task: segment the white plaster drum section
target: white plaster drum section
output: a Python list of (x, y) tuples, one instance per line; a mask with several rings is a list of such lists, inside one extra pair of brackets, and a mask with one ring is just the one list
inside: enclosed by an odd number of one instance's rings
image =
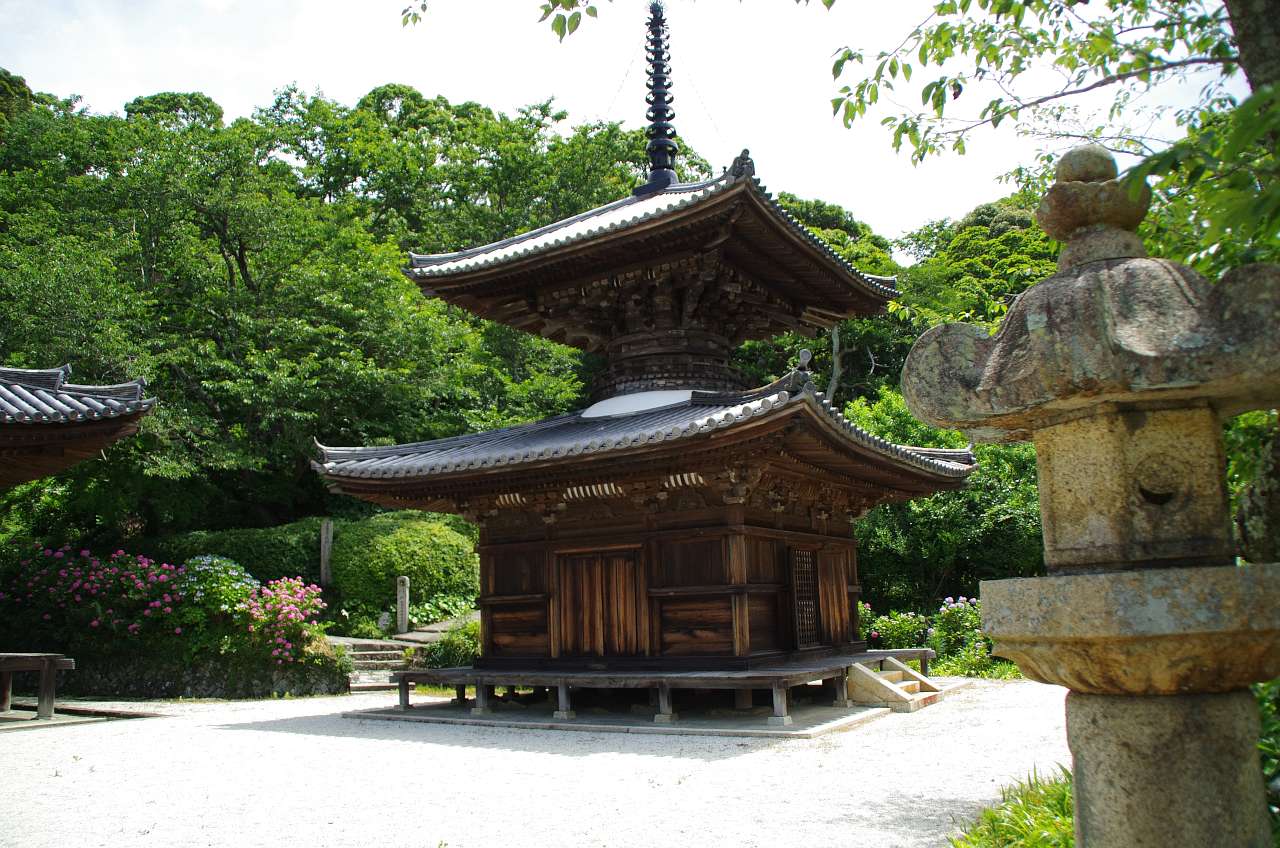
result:
[(660, 408), (688, 401), (693, 397), (693, 390), (663, 390), (647, 391), (611, 397), (593, 404), (579, 414), (584, 418), (594, 418), (627, 415)]

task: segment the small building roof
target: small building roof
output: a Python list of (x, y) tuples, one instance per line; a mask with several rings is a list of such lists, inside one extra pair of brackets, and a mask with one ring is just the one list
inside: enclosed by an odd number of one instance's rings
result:
[[(601, 320), (585, 302), (610, 299), (591, 287), (622, 288), (621, 276), (674, 265), (682, 259), (715, 251), (719, 263), (737, 269), (773, 299), (758, 304), (760, 313), (773, 319), (743, 330), (734, 341), (764, 337), (798, 327), (821, 329), (845, 318), (878, 313), (896, 293), (893, 278), (862, 273), (780, 206), (754, 175), (754, 164), (745, 150), (720, 177), (702, 182), (672, 185), (654, 193), (633, 195), (549, 225), (484, 246), (444, 254), (411, 254), (405, 273), (427, 293), (455, 303), (486, 318), (550, 336), (547, 327), (572, 326), (558, 340), (594, 351), (611, 333), (591, 326)], [(565, 290), (576, 292), (584, 304), (580, 309), (565, 309)], [(559, 292), (559, 298), (539, 298), (538, 292)]]
[(0, 368), (0, 489), (52, 474), (93, 456), (114, 442), (137, 431), (141, 418), (155, 407), (155, 398), (143, 398), (145, 383), (141, 380), (112, 385), (80, 385), (67, 383), (71, 368), (65, 365), (54, 369)]
[(145, 381), (141, 379), (114, 385), (79, 385), (66, 382), (71, 370), (69, 364), (53, 369), (30, 369), (0, 368), (0, 424), (63, 424), (141, 414), (149, 411), (155, 404), (155, 398), (144, 398)]
[[(313, 467), (340, 491), (363, 497), (362, 481), (432, 483), (447, 488), (448, 481), (549, 466), (585, 467), (590, 460), (641, 451), (693, 450), (696, 441), (780, 417), (805, 413), (828, 437), (825, 444), (807, 441), (810, 456), (801, 458), (827, 470), (865, 478), (867, 469), (874, 466), (883, 471), (875, 477), (907, 479), (906, 488), (914, 492), (959, 487), (977, 465), (970, 450), (932, 449), (893, 444), (867, 432), (846, 419), (816, 389), (806, 372), (797, 371), (766, 387), (743, 393), (690, 392), (687, 400), (616, 415), (592, 415), (588, 409), (530, 424), (424, 442), (392, 446), (339, 448), (319, 446), (321, 458)], [(887, 489), (902, 488), (885, 482)]]

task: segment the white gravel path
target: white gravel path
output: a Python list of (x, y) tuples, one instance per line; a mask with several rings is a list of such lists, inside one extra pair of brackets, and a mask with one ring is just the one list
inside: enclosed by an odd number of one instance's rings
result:
[(531, 845), (542, 846), (827, 846), (881, 848), (947, 845), (946, 837), (997, 797), (1000, 785), (1069, 762), (1063, 727), (1064, 689), (1023, 681), (980, 681), (915, 714), (893, 714), (852, 730), (810, 740), (768, 740), (516, 730), (342, 719), (338, 712), (389, 704), (392, 693), (302, 700), (164, 705), (165, 717), (0, 733), (0, 846), (6, 848), (95, 848), (219, 846), (422, 848)]

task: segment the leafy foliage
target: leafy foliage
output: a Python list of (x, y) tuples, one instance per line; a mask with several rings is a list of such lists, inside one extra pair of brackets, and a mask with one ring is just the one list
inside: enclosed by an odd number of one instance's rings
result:
[(308, 518), (288, 524), (265, 528), (241, 528), (217, 531), (196, 531), (141, 543), (142, 547), (159, 558), (176, 562), (182, 562), (201, 555), (213, 555), (241, 563), (256, 580), (264, 582), (287, 576), (301, 576), (312, 582), (319, 581), (319, 542), (321, 518)]
[[(24, 368), (72, 362), (78, 382), (115, 382), (127, 376), (144, 376), (161, 403), (136, 436), (60, 476), (0, 494), (0, 526), (98, 543), (168, 535), (190, 529), (266, 526), (339, 509), (308, 465), (315, 437), (332, 444), (377, 444), (433, 438), (542, 418), (577, 405), (590, 370), (576, 351), (483, 321), (423, 296), (399, 271), (405, 250), (454, 250), (504, 237), (624, 196), (642, 177), (644, 134), (602, 122), (561, 130), (565, 115), (544, 102), (505, 116), (474, 103), (452, 104), (402, 85), (379, 86), (351, 107), (288, 87), (252, 118), (223, 123), (220, 106), (201, 93), (164, 93), (133, 99), (122, 116), (89, 114), (73, 101), (27, 93), (19, 78), (7, 74), (0, 148), (0, 306), (8, 321), (0, 345), (0, 363)], [(685, 177), (706, 175), (705, 162), (685, 156)]]
[[(978, 468), (964, 489), (897, 504), (885, 504), (872, 509), (855, 527), (860, 542), (859, 565), (866, 599), (876, 608), (924, 610), (945, 593), (976, 595), (979, 580), (1039, 574), (1044, 566), (1033, 447), (1028, 444), (976, 446)], [(932, 429), (910, 415), (898, 391), (886, 387), (874, 403), (861, 399), (846, 405), (845, 415), (860, 427), (895, 442), (930, 447), (964, 447), (964, 438), (957, 432)]]
[(478, 621), (471, 621), (451, 628), (437, 641), (417, 650), (414, 663), (433, 668), (446, 668), (471, 665), (480, 654), (480, 625)]
[(1027, 780), (1002, 789), (1000, 805), (984, 810), (976, 821), (967, 827), (961, 836), (950, 840), (952, 848), (1071, 848), (1074, 844), (1074, 833), (1071, 771), (1061, 767), (1056, 777), (1043, 778), (1033, 773)]
[(473, 599), (478, 595), (478, 561), (470, 541), (453, 530), (419, 513), (404, 512), (385, 514), (335, 529), (332, 556), (333, 579), (345, 609), (352, 613), (375, 614), (385, 609), (389, 600), (395, 598), (397, 576), (409, 576), (411, 603), (421, 604), (441, 595)]
[(929, 634), (930, 623), (928, 618), (914, 612), (895, 612), (875, 618), (871, 623), (869, 633), (870, 646), (874, 648), (893, 649), (902, 649), (924, 646)]

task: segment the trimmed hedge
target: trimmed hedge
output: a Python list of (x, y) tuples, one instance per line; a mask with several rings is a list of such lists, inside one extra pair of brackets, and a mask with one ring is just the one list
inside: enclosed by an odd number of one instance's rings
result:
[(199, 555), (221, 556), (239, 563), (257, 580), (266, 582), (284, 577), (302, 576), (308, 583), (319, 583), (319, 537), (322, 518), (310, 517), (293, 523), (264, 528), (242, 528), (214, 531), (196, 531), (144, 542), (140, 547), (151, 556), (162, 561), (180, 563)]
[(358, 522), (344, 523), (335, 527), (332, 556), (333, 581), (345, 604), (372, 610), (382, 610), (395, 601), (396, 576), (405, 575), (410, 578), (410, 603), (423, 603), (438, 595), (475, 597), (479, 590), (478, 560), (470, 540), (427, 514), (409, 511), (383, 514)]

